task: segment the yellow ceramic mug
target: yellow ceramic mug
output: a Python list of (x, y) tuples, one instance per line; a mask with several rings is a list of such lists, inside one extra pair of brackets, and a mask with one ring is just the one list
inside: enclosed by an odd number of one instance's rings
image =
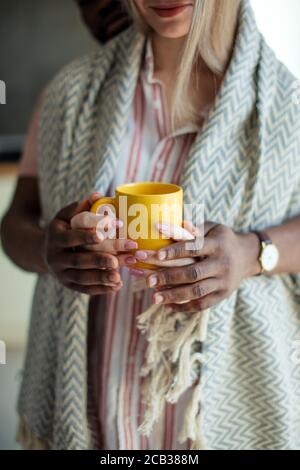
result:
[[(133, 183), (122, 185), (116, 188), (116, 194), (115, 198), (102, 198), (96, 201), (90, 210), (95, 213), (101, 213), (102, 206), (111, 206), (117, 218), (121, 219), (125, 225), (118, 231), (118, 238), (127, 238), (136, 241), (140, 250), (157, 250), (173, 242), (159, 232), (156, 226), (157, 223), (173, 224), (178, 226), (182, 226), (183, 203), (183, 192), (181, 187), (173, 184), (150, 182), (145, 182), (141, 183)], [(135, 265), (142, 267), (153, 268), (155, 267), (145, 263), (140, 262)]]

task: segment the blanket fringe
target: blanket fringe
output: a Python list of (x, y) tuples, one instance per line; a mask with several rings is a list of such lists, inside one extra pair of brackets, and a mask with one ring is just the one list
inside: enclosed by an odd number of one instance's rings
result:
[(137, 317), (137, 326), (146, 336), (148, 343), (144, 363), (139, 374), (144, 378), (141, 391), (143, 403), (146, 405), (143, 420), (137, 431), (149, 437), (154, 425), (162, 414), (165, 402), (176, 403), (184, 392), (192, 386), (194, 391), (186, 410), (183, 426), (177, 440), (182, 443), (191, 439), (191, 449), (205, 449), (201, 421), (201, 397), (200, 370), (204, 358), (199, 347), (206, 337), (209, 310), (186, 314), (181, 312), (167, 312), (163, 305), (152, 305)]

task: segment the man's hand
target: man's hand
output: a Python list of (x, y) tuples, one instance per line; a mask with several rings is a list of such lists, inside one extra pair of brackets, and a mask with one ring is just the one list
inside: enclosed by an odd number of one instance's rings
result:
[[(118, 269), (120, 264), (118, 259), (113, 253), (118, 251), (125, 252), (130, 251), (130, 247), (127, 246), (128, 240), (103, 240), (102, 233), (98, 233), (95, 227), (84, 226), (80, 227), (80, 219), (83, 223), (86, 218), (81, 214), (87, 214), (95, 200), (99, 199), (100, 195), (96, 193), (85, 200), (71, 204), (60, 211), (46, 228), (45, 241), (45, 258), (48, 269), (62, 284), (71, 289), (91, 295), (97, 295), (117, 291), (123, 286)], [(130, 241), (132, 248), (136, 247), (135, 243)], [(71, 225), (71, 220), (76, 221)]]
[[(176, 242), (156, 252), (149, 252), (145, 251), (136, 253), (137, 259), (160, 266), (158, 271), (147, 276), (147, 286), (155, 288), (154, 302), (158, 304), (166, 304), (172, 309), (179, 311), (194, 311), (206, 309), (229, 297), (234, 290), (238, 288), (243, 280), (258, 273), (260, 268), (258, 263), (259, 241), (256, 235), (252, 233), (246, 234), (234, 232), (231, 228), (208, 221), (204, 226), (204, 241), (196, 235), (193, 240)], [(177, 263), (186, 258), (192, 258), (195, 262), (187, 266), (175, 267), (170, 267), (170, 263)], [(163, 267), (165, 262), (167, 267)]]
[(119, 0), (76, 0), (80, 8), (82, 17), (85, 23), (95, 38), (103, 44), (125, 29), (131, 24), (131, 20), (128, 15), (123, 6)]

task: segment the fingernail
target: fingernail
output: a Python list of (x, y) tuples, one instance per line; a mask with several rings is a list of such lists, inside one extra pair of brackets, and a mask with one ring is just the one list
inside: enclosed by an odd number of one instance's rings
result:
[(126, 263), (129, 264), (135, 264), (136, 262), (136, 258), (134, 257), (127, 257), (125, 260)]
[(141, 270), (137, 270), (139, 269), (132, 268), (131, 270), (130, 268), (130, 273), (133, 275), (140, 277), (144, 275), (144, 272)]
[(169, 232), (170, 226), (166, 224), (158, 224), (158, 228), (165, 231), (168, 230)]
[(164, 297), (160, 294), (155, 294), (154, 299), (155, 304), (160, 304), (164, 301)]
[(106, 265), (103, 266), (107, 269), (116, 269), (118, 268), (118, 264), (115, 262), (111, 260), (108, 260), (106, 264)]
[(112, 224), (115, 228), (121, 228), (125, 225), (124, 224), (122, 220), (114, 220)]
[(153, 287), (153, 286), (157, 285), (158, 281), (158, 280), (157, 276), (150, 276), (148, 280), (149, 287)]
[(158, 251), (157, 255), (159, 260), (165, 260), (167, 256), (167, 252), (165, 251)]
[(110, 274), (108, 280), (109, 278), (109, 281), (117, 283), (115, 282), (117, 282), (114, 274)]
[(103, 234), (101, 233), (103, 232), (97, 231), (96, 232), (95, 241), (104, 241), (105, 238)]
[(147, 259), (148, 256), (146, 252), (142, 251), (137, 251), (135, 254), (135, 255), (139, 260), (143, 260)]
[(126, 242), (125, 245), (125, 249), (137, 249), (138, 247), (138, 246), (137, 242), (135, 242), (130, 240)]
[(173, 308), (169, 306), (164, 306), (165, 311), (168, 315), (169, 314), (173, 312)]

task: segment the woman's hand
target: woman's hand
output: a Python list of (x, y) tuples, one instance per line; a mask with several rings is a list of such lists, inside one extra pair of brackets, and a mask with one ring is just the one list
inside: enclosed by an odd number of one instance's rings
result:
[(244, 234), (235, 232), (230, 228), (220, 224), (209, 222), (204, 224), (204, 239), (197, 233), (193, 240), (177, 242), (166, 247), (154, 253), (145, 251), (136, 253), (137, 258), (150, 263), (156, 263), (163, 267), (163, 262), (168, 263), (190, 257), (194, 260), (193, 264), (183, 267), (169, 267), (163, 268), (147, 276), (147, 286), (155, 288), (154, 302), (158, 304), (165, 304), (172, 309), (186, 312), (206, 309), (229, 297), (234, 290), (238, 288), (243, 280), (258, 273), (260, 268), (258, 263), (259, 241), (256, 235), (252, 233)]
[[(120, 263), (118, 259), (113, 253), (130, 251), (131, 247), (136, 248), (135, 242), (128, 244), (128, 240), (103, 240), (103, 235), (92, 226), (84, 225), (80, 227), (78, 221), (87, 220), (86, 215), (95, 201), (101, 197), (97, 192), (81, 202), (74, 203), (61, 210), (46, 228), (45, 241), (45, 258), (48, 269), (62, 284), (71, 289), (91, 295), (97, 295), (117, 291), (123, 286), (118, 270)], [(130, 256), (124, 254), (123, 257)]]

